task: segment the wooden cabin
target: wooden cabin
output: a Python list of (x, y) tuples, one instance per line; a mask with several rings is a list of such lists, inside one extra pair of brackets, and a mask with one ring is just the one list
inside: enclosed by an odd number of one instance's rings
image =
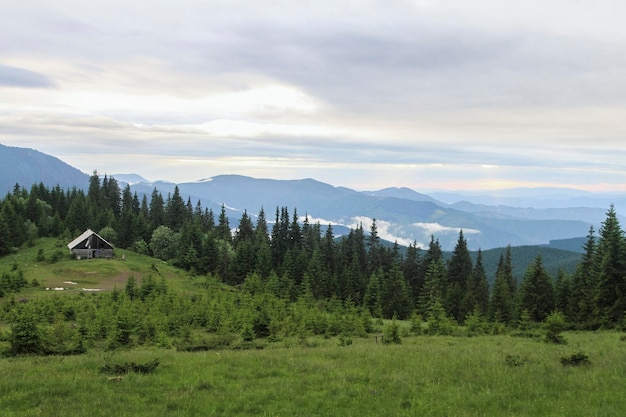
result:
[(112, 258), (114, 246), (89, 228), (86, 231), (67, 245), (74, 258), (79, 259), (108, 258)]

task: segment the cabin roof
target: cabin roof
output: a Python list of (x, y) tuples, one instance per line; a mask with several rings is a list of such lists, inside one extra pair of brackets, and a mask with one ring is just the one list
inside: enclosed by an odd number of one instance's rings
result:
[(100, 239), (112, 248), (114, 247), (114, 246), (96, 233), (90, 229), (88, 229), (67, 245), (70, 250), (77, 246), (77, 245), (93, 235), (97, 236)]

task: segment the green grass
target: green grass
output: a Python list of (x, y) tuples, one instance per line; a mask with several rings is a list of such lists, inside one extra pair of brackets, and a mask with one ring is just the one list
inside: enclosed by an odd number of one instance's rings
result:
[[(108, 353), (91, 353), (74, 357), (29, 357), (0, 359), (0, 407), (3, 416), (220, 416), (582, 416), (623, 416), (626, 409), (626, 343), (618, 333), (567, 333), (568, 345), (552, 345), (527, 339), (504, 336), (466, 337), (406, 337), (401, 345), (377, 345), (372, 338), (355, 340), (352, 346), (338, 347), (335, 340), (319, 340), (319, 346), (314, 348), (273, 346), (261, 351), (232, 351), (185, 353), (168, 350), (139, 350)], [(144, 363), (158, 358), (160, 365), (152, 374), (124, 374), (119, 381), (100, 371), (102, 364), (108, 361)], [(590, 365), (580, 367), (562, 366), (560, 357), (582, 349), (589, 355)], [(506, 356), (520, 358), (519, 364), (512, 366)]]
[[(37, 240), (35, 246), (21, 248), (16, 254), (0, 257), (0, 273), (4, 271), (10, 272), (15, 263), (24, 273), (26, 279), (29, 284), (35, 279), (39, 284), (37, 288), (27, 287), (18, 294), (18, 298), (26, 298), (43, 296), (47, 293), (78, 293), (84, 288), (93, 289), (110, 290), (114, 288), (123, 289), (128, 279), (132, 275), (139, 284), (142, 278), (150, 273), (156, 280), (165, 277), (172, 290), (187, 290), (192, 289), (192, 282), (184, 272), (158, 259), (121, 249), (116, 249), (114, 259), (90, 259), (76, 260), (71, 258), (65, 242), (54, 238), (42, 238)], [(58, 262), (51, 263), (50, 259), (58, 251), (62, 252), (62, 256)], [(37, 262), (37, 255), (40, 248), (43, 252), (45, 260)], [(46, 288), (58, 288), (65, 288), (65, 291), (46, 291)], [(67, 284), (71, 282), (76, 284)]]

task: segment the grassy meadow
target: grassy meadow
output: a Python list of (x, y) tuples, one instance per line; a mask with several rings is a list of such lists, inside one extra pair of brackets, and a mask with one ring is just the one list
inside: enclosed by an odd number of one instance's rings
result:
[[(91, 352), (78, 356), (21, 357), (0, 359), (0, 408), (3, 416), (292, 416), (623, 416), (626, 410), (626, 342), (620, 333), (600, 332), (596, 333), (566, 333), (568, 345), (554, 345), (530, 339), (502, 335), (473, 337), (417, 336), (405, 337), (401, 345), (378, 345), (373, 337), (354, 340), (352, 345), (340, 347), (335, 339), (310, 339), (314, 347), (271, 345), (264, 350), (235, 351), (231, 350), (191, 353), (177, 352), (173, 350), (134, 350), (110, 352)], [(131, 373), (115, 375), (103, 373), (102, 367), (104, 363), (147, 362), (158, 358), (160, 365), (150, 374)], [(589, 355), (589, 365), (564, 366), (559, 359), (580, 350)]]
[[(401, 345), (377, 344), (374, 334), (364, 338), (354, 337), (346, 347), (335, 337), (310, 336), (305, 340), (290, 338), (265, 344), (262, 350), (216, 350), (200, 352), (179, 352), (174, 349), (137, 347), (108, 351), (94, 348), (79, 356), (32, 356), (0, 357), (0, 417), (43, 416), (58, 417), (88, 416), (382, 416), (536, 416), (601, 417), (626, 415), (626, 335), (618, 332), (565, 332), (566, 345), (551, 344), (535, 339), (502, 335), (468, 337), (408, 335), (409, 322), (400, 322), (403, 336)], [(76, 294), (84, 288), (122, 289), (131, 274), (138, 282), (149, 274), (157, 278), (164, 277), (173, 291), (192, 291), (198, 288), (193, 278), (164, 262), (129, 252), (112, 260), (70, 260), (65, 245), (57, 239), (41, 239), (35, 247), (22, 249), (18, 253), (0, 258), (0, 272), (18, 264), (28, 282), (37, 280), (39, 287), (29, 286), (16, 295), (17, 299)], [(159, 366), (151, 373), (103, 372), (103, 365), (128, 363), (145, 364), (158, 359)], [(561, 359), (582, 351), (589, 356), (589, 363), (581, 366), (563, 366)], [(8, 334), (8, 324), (0, 322), (0, 333)], [(64, 291), (51, 291), (46, 288), (65, 287)], [(45, 259), (37, 260), (41, 248)], [(56, 252), (63, 255), (51, 262)], [(0, 298), (0, 306), (9, 300)], [(379, 324), (378, 335), (384, 328)]]

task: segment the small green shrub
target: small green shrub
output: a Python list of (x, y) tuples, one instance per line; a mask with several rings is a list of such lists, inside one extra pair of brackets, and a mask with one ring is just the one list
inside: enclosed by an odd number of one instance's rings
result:
[(386, 326), (384, 330), (383, 341), (384, 344), (401, 344), (402, 340), (401, 341), (400, 329), (395, 317), (395, 315), (392, 321), (388, 326)]
[(353, 341), (352, 337), (350, 335), (342, 334), (339, 337), (339, 346), (347, 346), (352, 345)]
[(549, 315), (546, 319), (544, 323), (546, 333), (545, 335), (546, 341), (550, 343), (561, 344), (566, 344), (567, 342), (561, 333), (566, 327), (566, 323), (565, 316), (560, 311), (555, 311)]
[(560, 362), (565, 366), (575, 366), (588, 365), (590, 364), (589, 357), (585, 352), (581, 351), (577, 351), (569, 355), (564, 356), (560, 358)]
[(186, 352), (217, 350), (230, 348), (232, 344), (236, 341), (236, 336), (229, 334), (219, 335), (221, 334), (217, 334), (205, 339), (193, 340), (185, 339), (174, 344), (178, 351), (188, 351)]
[(505, 362), (508, 366), (512, 367), (516, 367), (521, 366), (529, 362), (528, 361), (528, 360), (522, 357), (521, 355), (517, 354), (513, 355), (511, 354), (507, 354), (505, 358)]
[(104, 363), (101, 367), (101, 371), (106, 374), (115, 375), (124, 374), (134, 372), (132, 373), (149, 374), (154, 372), (159, 365), (159, 359), (154, 359), (145, 363), (128, 362), (114, 363)]
[(410, 328), (412, 333), (416, 335), (420, 335), (423, 333), (422, 322), (423, 324), (423, 319), (421, 315), (416, 313), (415, 313), (411, 316), (410, 321)]

